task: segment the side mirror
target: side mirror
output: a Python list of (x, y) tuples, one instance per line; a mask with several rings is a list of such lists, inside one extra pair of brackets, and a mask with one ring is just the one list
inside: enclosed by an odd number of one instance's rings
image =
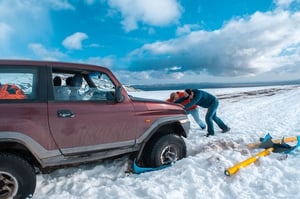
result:
[(122, 94), (122, 87), (121, 86), (117, 86), (115, 91), (116, 97), (116, 101), (118, 102), (122, 102), (124, 100), (124, 96)]

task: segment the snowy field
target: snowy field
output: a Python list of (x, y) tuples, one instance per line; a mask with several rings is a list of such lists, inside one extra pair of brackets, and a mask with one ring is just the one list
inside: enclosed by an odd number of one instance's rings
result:
[[(246, 144), (256, 142), (268, 132), (274, 138), (300, 135), (300, 86), (278, 86), (271, 87), (212, 89), (206, 89), (220, 98), (220, 105), (217, 113), (231, 128), (231, 132), (222, 135), (219, 128), (215, 125), (216, 135), (208, 138), (204, 137), (206, 131), (201, 130), (191, 118), (191, 128), (189, 136), (186, 141), (189, 156), (177, 162), (171, 167), (158, 171), (140, 174), (130, 174), (126, 173), (129, 166), (128, 157), (122, 157), (115, 160), (106, 160), (102, 162), (65, 169), (57, 170), (50, 174), (38, 175), (37, 180), (37, 187), (35, 192), (34, 199), (137, 199), (203, 199), (242, 199), (271, 198), (300, 199), (300, 148), (296, 149), (285, 158), (282, 154), (274, 153), (260, 159), (254, 164), (242, 169), (231, 177), (224, 176), (224, 170), (240, 162), (261, 151), (263, 149), (247, 149)], [(133, 92), (129, 94), (140, 97), (160, 99), (164, 100), (169, 97), (170, 91), (150, 91), (146, 92)], [(206, 109), (200, 109), (203, 119)]]

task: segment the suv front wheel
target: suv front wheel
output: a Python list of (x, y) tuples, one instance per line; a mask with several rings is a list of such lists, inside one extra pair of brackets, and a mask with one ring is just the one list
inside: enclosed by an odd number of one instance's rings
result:
[(0, 153), (0, 199), (14, 198), (27, 198), (32, 196), (34, 192), (36, 184), (36, 176), (33, 168), (28, 162), (21, 158), (15, 155), (7, 153)]
[(183, 138), (177, 135), (173, 134), (168, 134), (166, 135), (161, 137), (157, 140), (153, 146), (147, 161), (151, 167), (156, 167), (174, 162), (183, 158), (186, 156), (186, 146), (184, 141)]

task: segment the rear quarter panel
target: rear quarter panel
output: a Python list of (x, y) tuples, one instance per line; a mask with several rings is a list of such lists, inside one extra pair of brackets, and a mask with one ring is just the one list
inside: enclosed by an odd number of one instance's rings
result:
[[(41, 145), (41, 146), (47, 150), (53, 150), (57, 148), (50, 134), (49, 129), (47, 113), (47, 103), (6, 103), (0, 102), (0, 137), (5, 137), (4, 134), (13, 133), (22, 134), (31, 138)], [(19, 140), (19, 142), (26, 143), (26, 140)]]

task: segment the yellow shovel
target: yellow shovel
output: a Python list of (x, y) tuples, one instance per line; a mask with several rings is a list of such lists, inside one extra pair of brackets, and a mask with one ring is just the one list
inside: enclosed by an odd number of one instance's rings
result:
[(274, 148), (272, 147), (267, 149), (266, 149), (257, 154), (256, 155), (249, 158), (225, 170), (224, 173), (227, 176), (231, 176), (237, 172), (238, 172), (240, 168), (245, 167), (253, 163), (261, 157), (263, 157), (269, 155), (272, 151), (273, 153)]

